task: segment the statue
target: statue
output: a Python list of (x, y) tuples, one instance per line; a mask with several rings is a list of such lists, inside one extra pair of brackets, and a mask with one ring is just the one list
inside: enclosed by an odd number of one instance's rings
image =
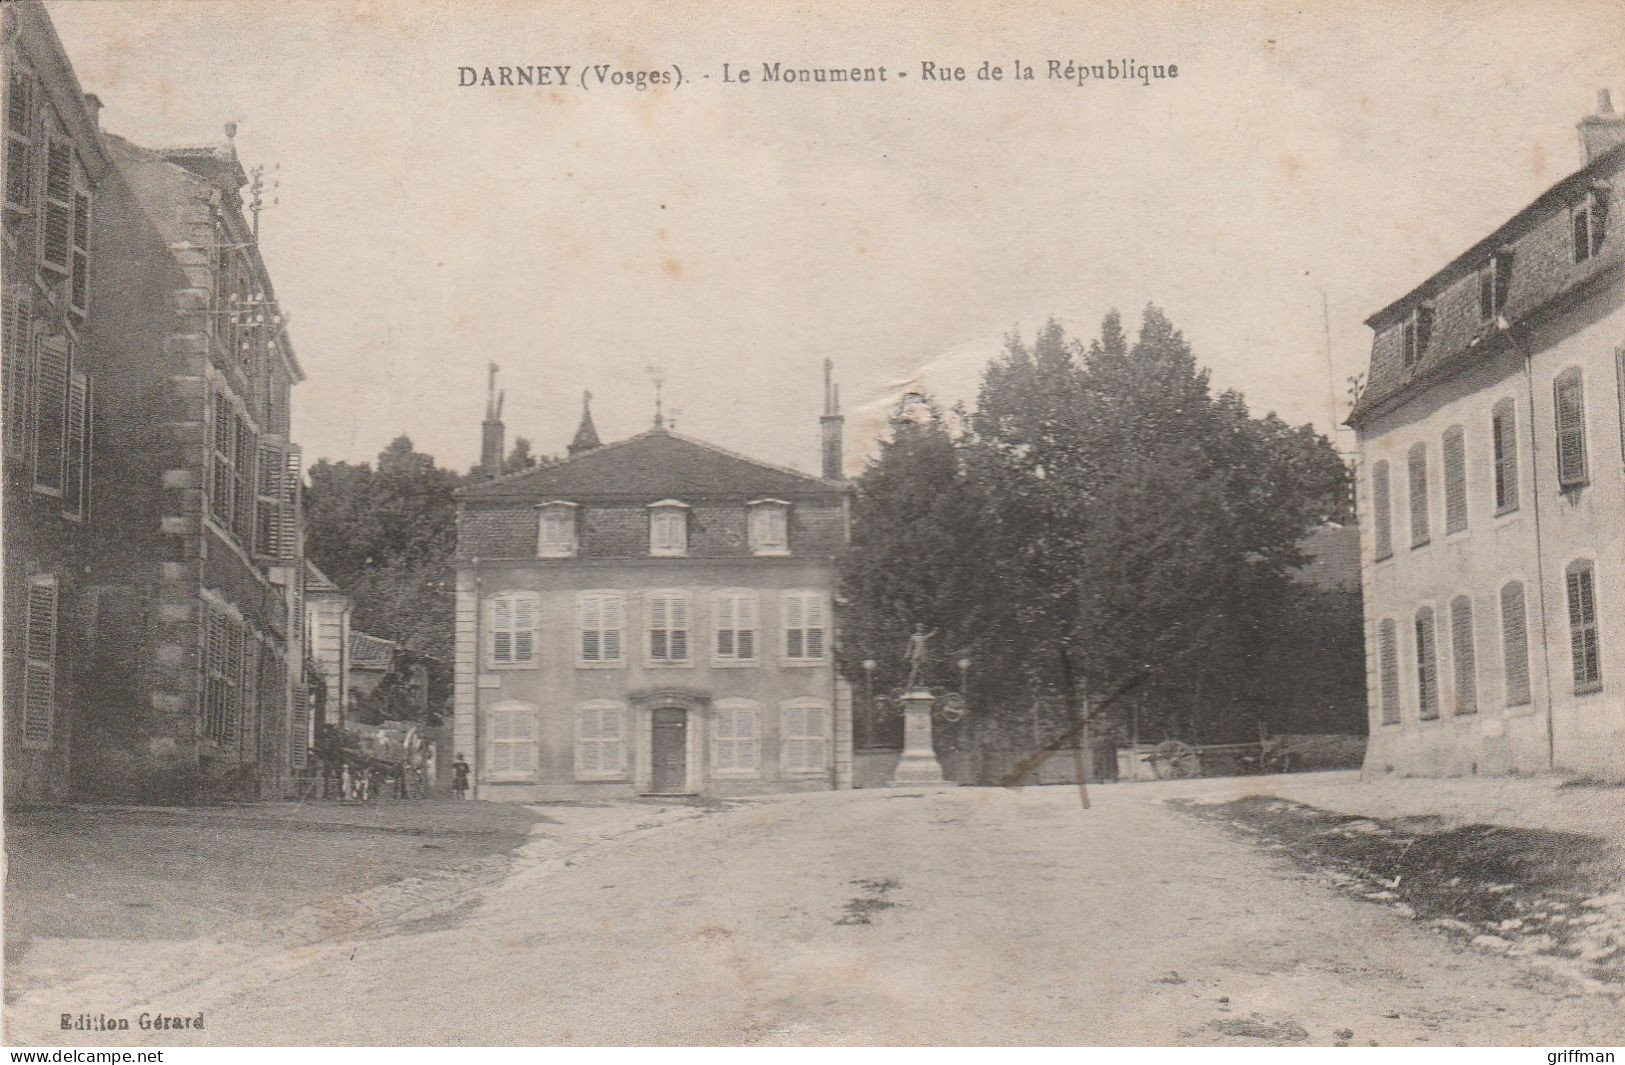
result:
[(936, 628), (927, 633), (924, 623), (917, 623), (914, 632), (909, 638), (905, 652), (905, 656), (910, 668), (906, 689), (911, 690), (915, 688), (920, 675), (926, 663), (927, 655), (927, 642), (938, 634)]

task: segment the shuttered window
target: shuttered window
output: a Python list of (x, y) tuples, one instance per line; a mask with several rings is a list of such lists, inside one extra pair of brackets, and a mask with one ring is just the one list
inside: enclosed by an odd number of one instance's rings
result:
[(73, 345), (64, 335), (37, 337), (37, 357), (34, 378), (34, 482), (37, 488), (49, 494), (60, 495), (63, 489), (67, 434), (67, 416), (74, 355)]
[(203, 730), (206, 737), (217, 742), (225, 740), (228, 734), (231, 698), (229, 690), (229, 670), (228, 659), (232, 621), (222, 611), (209, 609), (206, 614), (204, 642), (203, 707)]
[(1389, 465), (1387, 461), (1378, 461), (1372, 469), (1372, 487), (1374, 522), (1374, 558), (1379, 561), (1391, 557), (1393, 553), (1392, 503)]
[(759, 746), (758, 727), (758, 710), (754, 705), (724, 700), (718, 703), (714, 716), (713, 746), (716, 771), (720, 773), (751, 773), (757, 771)]
[(682, 664), (689, 662), (689, 601), (686, 592), (650, 592), (646, 598), (648, 645), (648, 658), (651, 664)]
[(51, 131), (46, 137), (46, 154), (44, 210), (41, 232), (41, 266), (65, 275), (70, 272), (73, 234), (74, 152), (71, 139)]
[(34, 577), (29, 583), (26, 605), (22, 745), (30, 749), (50, 749), (53, 741), (56, 693), (59, 608), (59, 585), (54, 575)]
[(738, 664), (752, 662), (757, 659), (758, 632), (757, 627), (757, 595), (750, 591), (724, 590), (713, 596), (713, 613), (715, 633), (714, 658), (720, 663)]
[(577, 712), (576, 775), (581, 778), (618, 778), (624, 776), (626, 768), (625, 710), (622, 704), (604, 701), (584, 704)]
[(1461, 594), (1452, 600), (1450, 606), (1450, 628), (1455, 700), (1454, 714), (1470, 714), (1477, 712), (1476, 669), (1476, 651), (1473, 618), (1473, 605), (1470, 597)]
[(1418, 442), (1409, 449), (1407, 460), (1408, 474), (1411, 545), (1413, 549), (1426, 545), (1430, 541), (1428, 478), (1426, 444)]
[(12, 286), (5, 289), (3, 309), (3, 334), (0, 338), (0, 370), (3, 374), (3, 408), (0, 413), (3, 424), (5, 457), (26, 460), (31, 420), (31, 390), (33, 366), (31, 336), (32, 294), (28, 286)]
[(688, 518), (687, 507), (672, 500), (652, 505), (650, 509), (649, 527), (650, 531), (650, 550), (652, 555), (673, 557), (687, 555), (687, 526)]
[(302, 452), (298, 446), (262, 438), (257, 444), (255, 519), (254, 553), (261, 558), (286, 564), (296, 561), (298, 554), (298, 533), (300, 521), (302, 478), (301, 467)]
[(1494, 478), (1495, 508), (1497, 515), (1516, 510), (1519, 505), (1518, 447), (1514, 404), (1512, 399), (1506, 398), (1496, 403), (1492, 412), (1491, 428)]
[(1397, 724), (1400, 720), (1400, 696), (1396, 623), (1392, 619), (1384, 619), (1380, 622), (1378, 643), (1379, 663), (1380, 716), (1382, 724)]
[(788, 553), (788, 503), (780, 500), (758, 500), (749, 504), (749, 542), (753, 553), (759, 555), (782, 555)]
[(529, 778), (534, 776), (536, 768), (536, 706), (524, 703), (501, 703), (492, 708), (489, 719), (490, 732), (489, 745), (489, 771), (492, 778)]
[(1431, 608), (1424, 607), (1416, 613), (1414, 622), (1417, 671), (1418, 715), (1421, 720), (1437, 719), (1439, 714), (1438, 667), (1436, 648), (1435, 618)]
[(818, 662), (824, 660), (826, 652), (826, 633), (827, 619), (825, 598), (821, 593), (812, 591), (794, 591), (786, 593), (783, 600), (784, 656), (788, 662)]
[(1558, 480), (1560, 487), (1567, 489), (1584, 485), (1588, 480), (1584, 392), (1583, 379), (1579, 367), (1574, 367), (1558, 376), (1554, 384), (1554, 398)]
[(310, 692), (305, 686), (294, 686), (290, 707), (289, 756), (291, 769), (299, 770), (304, 768), (307, 761), (310, 744), (311, 715)]
[(32, 71), (14, 53), (7, 56), (10, 73), (7, 85), (7, 135), (5, 200), (7, 205), (26, 211), (32, 210), (34, 204), (36, 123), (36, 83)]
[(89, 267), (92, 203), (90, 193), (76, 189), (73, 194), (73, 227), (70, 270), (70, 309), (83, 316), (88, 311), (90, 278)]
[(625, 618), (625, 599), (620, 592), (585, 592), (578, 595), (576, 603), (579, 663), (588, 664), (616, 665), (623, 661)]
[(488, 599), (487, 620), (488, 643), (487, 666), (492, 667), (530, 667), (536, 664), (536, 651), (539, 603), (538, 594), (529, 592), (505, 592)]
[(576, 554), (576, 508), (566, 503), (553, 503), (545, 506), (540, 510), (539, 525), (538, 554), (542, 557), (570, 557)]
[(1599, 690), (1602, 686), (1599, 627), (1595, 594), (1594, 565), (1588, 560), (1575, 560), (1565, 570), (1566, 579), (1574, 689), (1577, 694)]
[(1466, 530), (1468, 526), (1468, 508), (1465, 440), (1463, 426), (1453, 426), (1445, 432), (1442, 442), (1442, 455), (1447, 535)]
[(829, 767), (829, 712), (826, 706), (809, 702), (786, 703), (781, 709), (781, 768), (788, 773), (823, 772)]
[(77, 519), (82, 518), (88, 513), (92, 462), (93, 396), (90, 377), (81, 372), (74, 372), (71, 377), (65, 434), (67, 445), (64, 461), (64, 514)]
[(1500, 592), (1501, 619), (1506, 706), (1524, 706), (1531, 702), (1530, 668), (1524, 587), (1521, 582), (1513, 581), (1505, 585)]

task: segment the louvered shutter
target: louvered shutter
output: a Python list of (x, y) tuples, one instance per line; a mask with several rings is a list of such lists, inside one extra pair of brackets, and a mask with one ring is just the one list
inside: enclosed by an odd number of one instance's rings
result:
[(70, 272), (73, 223), (73, 150), (71, 141), (49, 133), (46, 140), (46, 171), (44, 217), (41, 232), (41, 261), (44, 266), (64, 274)]
[(737, 604), (738, 616), (737, 653), (739, 659), (748, 661), (756, 658), (757, 621), (757, 600), (755, 594), (741, 596)]
[(73, 228), (71, 258), (70, 297), (70, 308), (82, 315), (88, 312), (89, 289), (90, 284), (89, 265), (92, 202), (89, 194), (76, 189), (73, 194)]
[(306, 764), (309, 750), (310, 708), (309, 692), (303, 685), (293, 687), (290, 728), (290, 764), (293, 769), (303, 769)]
[(1573, 680), (1576, 691), (1593, 690), (1600, 682), (1600, 648), (1597, 621), (1593, 572), (1589, 564), (1575, 563), (1569, 567), (1566, 576), (1571, 642)]
[(512, 771), (512, 758), (511, 747), (513, 715), (509, 712), (503, 711), (493, 714), (491, 719), (492, 733), (492, 751), (491, 768), (494, 773), (506, 773)]
[(602, 660), (608, 662), (618, 662), (622, 659), (623, 635), (625, 627), (625, 602), (621, 596), (608, 596), (601, 601), (602, 628), (601, 632), (602, 646)]
[(797, 659), (805, 657), (805, 605), (803, 597), (794, 593), (785, 595), (784, 602), (785, 653), (788, 658)]
[(510, 597), (502, 596), (491, 600), (491, 612), (489, 626), (491, 637), (491, 662), (497, 665), (504, 665), (513, 663), (513, 606)]
[(1391, 619), (1384, 619), (1379, 625), (1379, 674), (1381, 719), (1383, 724), (1396, 724), (1400, 721), (1397, 640), (1396, 623)]
[(1492, 444), (1494, 453), (1496, 508), (1498, 514), (1517, 509), (1519, 505), (1519, 482), (1516, 425), (1515, 413), (1511, 401), (1507, 400), (1498, 403), (1492, 418)]
[(624, 714), (620, 708), (600, 710), (600, 729), (603, 742), (603, 748), (600, 759), (602, 770), (607, 773), (618, 773), (625, 770)]
[(1458, 714), (1471, 714), (1477, 711), (1476, 676), (1476, 652), (1471, 599), (1466, 596), (1459, 596), (1452, 601), (1450, 611), (1451, 641), (1456, 705), (1453, 711)]
[(806, 600), (806, 623), (807, 627), (806, 646), (806, 658), (815, 660), (823, 658), (825, 653), (825, 636), (826, 626), (824, 601), (821, 596), (811, 595)]
[(1520, 582), (1512, 582), (1503, 587), (1500, 598), (1501, 602), (1504, 671), (1506, 692), (1506, 706), (1524, 705), (1531, 701), (1531, 690), (1524, 590)]
[(255, 519), (254, 515), (256, 491), (255, 468), (258, 451), (257, 439), (247, 419), (239, 417), (235, 421), (235, 431), (234, 452), (236, 459), (233, 475), (233, 529), (242, 544), (250, 544), (255, 531)]
[(3, 336), (0, 340), (0, 357), (3, 361), (3, 406), (0, 415), (3, 419), (4, 449), (8, 456), (23, 457), (26, 453), (29, 423), (31, 371), (29, 332), (32, 312), (32, 294), (26, 287), (14, 286), (4, 290)]
[(806, 768), (807, 757), (805, 740), (806, 726), (805, 722), (806, 710), (799, 708), (785, 708), (782, 726), (785, 730), (783, 760), (783, 768), (788, 771), (800, 771)]
[(580, 771), (584, 774), (597, 774), (605, 771), (601, 760), (602, 748), (601, 741), (600, 712), (597, 708), (579, 711), (579, 719)]
[(1424, 608), (1415, 616), (1415, 639), (1417, 658), (1418, 711), (1420, 719), (1429, 720), (1439, 717), (1438, 690), (1438, 664), (1437, 660), (1435, 619), (1431, 609)]
[(670, 654), (668, 598), (660, 595), (650, 595), (648, 602), (650, 651), (651, 658), (661, 661), (669, 660)]
[(1430, 538), (1429, 519), (1429, 499), (1427, 479), (1427, 457), (1425, 445), (1418, 443), (1411, 448), (1408, 454), (1408, 471), (1411, 547), (1418, 547), (1428, 543)]
[(86, 491), (88, 483), (90, 456), (89, 452), (90, 380), (84, 373), (75, 372), (71, 377), (65, 430), (66, 446), (64, 465), (64, 512), (76, 517), (82, 517), (86, 510)]
[(50, 749), (53, 738), (56, 690), (58, 617), (58, 586), (56, 578), (47, 576), (30, 581), (26, 607), (22, 745), (32, 749)]
[(688, 660), (688, 602), (685, 596), (673, 596), (670, 602), (671, 632), (671, 649), (670, 654), (671, 660), (680, 662)]
[(528, 773), (534, 771), (534, 744), (535, 716), (534, 712), (527, 710), (516, 712), (512, 715), (512, 726), (513, 750), (511, 762), (514, 771)]
[(217, 611), (209, 610), (205, 622), (203, 696), (203, 727), (205, 735), (216, 740), (222, 737), (224, 729), (224, 675), (226, 647), (225, 617)]
[(65, 337), (57, 335), (38, 339), (38, 355), (34, 379), (35, 406), (34, 429), (35, 485), (60, 493), (63, 483), (64, 450), (68, 399), (72, 367), (72, 348)]
[(244, 641), (244, 632), (241, 624), (231, 620), (226, 627), (225, 659), (222, 668), (225, 692), (221, 736), (226, 743), (234, 743), (239, 737), (239, 719), (241, 711), (242, 677), (241, 673)]
[(536, 614), (536, 602), (531, 596), (522, 595), (514, 597), (513, 610), (514, 641), (513, 648), (513, 664), (525, 664), (534, 661)]
[(828, 735), (829, 730), (828, 711), (821, 709), (810, 709), (806, 711), (807, 741), (807, 769), (812, 770), (825, 770), (829, 765), (828, 748), (829, 744)]
[(716, 637), (716, 656), (721, 659), (734, 660), (740, 657), (737, 638), (738, 618), (738, 597), (730, 594), (720, 594), (714, 598), (715, 608), (714, 626)]
[(5, 199), (10, 204), (25, 210), (32, 210), (35, 177), (34, 152), (35, 82), (31, 71), (14, 57), (8, 84), (7, 117), (7, 161)]
[(1558, 378), (1554, 385), (1558, 482), (1564, 488), (1585, 484), (1587, 473), (1583, 381), (1578, 371), (1569, 371)]
[(284, 496), (282, 481), (285, 474), (285, 461), (282, 447), (278, 442), (262, 439), (257, 446), (256, 479), (256, 515), (254, 553), (259, 557), (279, 561), (282, 557), (280, 513)]
[(730, 770), (738, 768), (737, 746), (735, 742), (735, 725), (739, 711), (731, 710), (719, 710), (716, 717), (717, 763), (718, 770)]
[(1459, 425), (1448, 430), (1444, 435), (1442, 450), (1446, 513), (1446, 534), (1463, 531), (1468, 527), (1466, 472), (1466, 455), (1464, 431)]
[(1390, 557), (1393, 551), (1392, 504), (1389, 465), (1385, 460), (1374, 465), (1372, 477), (1373, 511), (1375, 516), (1374, 543), (1375, 559), (1380, 560)]
[(602, 634), (603, 620), (603, 601), (598, 597), (587, 595), (580, 595), (577, 601), (577, 627), (580, 644), (580, 656), (582, 662), (598, 662), (604, 659)]

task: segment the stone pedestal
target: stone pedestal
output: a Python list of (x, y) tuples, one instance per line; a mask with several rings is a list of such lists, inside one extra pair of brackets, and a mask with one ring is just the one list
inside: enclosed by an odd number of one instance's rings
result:
[(946, 783), (933, 746), (931, 712), (935, 700), (930, 692), (922, 689), (913, 689), (902, 697), (905, 717), (904, 748), (890, 784), (896, 786)]

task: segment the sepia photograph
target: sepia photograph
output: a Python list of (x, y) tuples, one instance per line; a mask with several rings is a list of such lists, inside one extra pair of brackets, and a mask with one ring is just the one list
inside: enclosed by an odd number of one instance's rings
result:
[(1078, 0), (925, 5), (894, 0), (3, 0), (3, 300), (3, 1041), (16, 1061), (187, 1062), (231, 1048), (659, 1048), (1205, 1048), (1492, 1048), (1527, 1065), (1613, 1062), (1625, 1049), (1625, 0)]

